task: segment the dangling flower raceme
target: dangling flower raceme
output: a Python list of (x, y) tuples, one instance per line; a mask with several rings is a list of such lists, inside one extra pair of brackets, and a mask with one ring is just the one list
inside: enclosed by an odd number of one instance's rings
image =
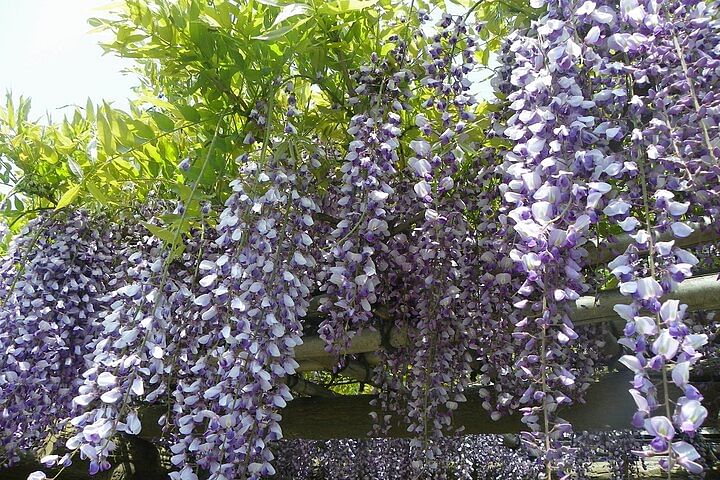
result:
[[(91, 364), (86, 357), (93, 351), (89, 348), (102, 327), (100, 313), (105, 306), (103, 296), (113, 279), (113, 264), (117, 257), (111, 248), (110, 231), (107, 225), (98, 229), (88, 214), (78, 212), (67, 217), (64, 213), (42, 216), (30, 222), (12, 244), (2, 266), (3, 294), (0, 318), (0, 347), (4, 353), (0, 362), (0, 428), (3, 440), (2, 451), (6, 456), (0, 463), (16, 462), (19, 450), (32, 448), (46, 437), (47, 431), (61, 431), (73, 411), (73, 395), (83, 381), (81, 375)], [(69, 460), (66, 454), (62, 462)]]
[[(630, 313), (621, 306), (621, 314), (630, 322), (626, 333), (650, 338), (636, 343), (624, 342), (635, 351), (652, 350), (651, 368), (664, 367), (686, 344), (692, 353), (683, 353), (681, 369), (698, 359), (693, 342), (699, 347), (705, 339), (683, 340), (687, 333), (679, 317), (654, 319), (637, 313), (642, 307), (656, 314), (661, 308), (660, 298), (690, 276), (695, 257), (669, 242), (653, 242), (651, 229), (638, 230), (638, 216), (649, 217), (648, 209), (657, 209), (657, 231), (670, 231), (680, 240), (693, 232), (687, 221), (692, 198), (703, 207), (699, 215), (716, 216), (717, 193), (706, 187), (708, 178), (716, 179), (715, 147), (708, 135), (716, 126), (713, 95), (702, 91), (714, 82), (713, 72), (706, 67), (710, 58), (701, 56), (700, 38), (708, 37), (711, 46), (717, 39), (714, 2), (671, 2), (661, 5), (651, 2), (621, 2), (620, 8), (610, 2), (535, 2), (549, 12), (534, 25), (528, 35), (512, 34), (503, 53), (511, 66), (503, 68), (494, 84), (516, 113), (506, 121), (505, 135), (515, 143), (506, 170), (509, 177), (503, 191), (512, 228), (526, 244), (509, 253), (521, 272), (528, 276), (517, 291), (527, 298), (537, 285), (546, 297), (542, 310), (564, 301), (583, 291), (581, 279), (576, 288), (563, 289), (553, 286), (546, 266), (548, 258), (544, 245), (562, 232), (554, 226), (565, 218), (592, 224), (605, 217), (636, 236), (637, 251), (651, 250), (662, 257), (661, 272), (644, 272), (633, 278), (640, 261), (632, 251), (609, 265), (621, 282), (620, 291), (636, 298)], [(651, 396), (640, 408), (646, 416), (657, 404), (648, 382), (637, 381), (635, 386)], [(703, 415), (685, 396), (680, 402), (695, 420)], [(572, 259), (576, 267), (570, 278), (581, 278), (582, 256)], [(521, 330), (516, 333), (534, 349), (537, 338)], [(573, 194), (565, 209), (556, 203), (568, 189)], [(586, 232), (572, 233), (577, 253)], [(511, 271), (504, 270), (503, 284), (514, 284)], [(662, 160), (650, 167), (639, 156), (645, 155), (649, 161)], [(626, 362), (646, 368), (644, 359)], [(680, 124), (673, 115), (682, 112), (686, 115)], [(494, 255), (487, 259), (497, 266), (503, 266)], [(585, 199), (585, 212), (574, 206)], [(696, 422), (684, 420), (686, 431)], [(658, 437), (657, 446), (670, 440)], [(515, 321), (524, 330), (527, 322)], [(515, 305), (527, 307), (527, 299)], [(555, 165), (561, 165), (561, 172), (553, 171)], [(648, 196), (653, 195), (654, 204), (650, 206)], [(676, 412), (675, 419), (688, 417)], [(632, 146), (623, 152), (624, 143)], [(699, 100), (708, 101), (706, 109)]]
[[(338, 353), (348, 347), (352, 335), (372, 325), (372, 308), (381, 292), (378, 269), (374, 259), (384, 250), (386, 238), (390, 235), (387, 214), (388, 207), (392, 204), (394, 191), (389, 180), (395, 175), (398, 158), (401, 113), (403, 109), (404, 84), (410, 80), (410, 73), (403, 69), (389, 73), (389, 60), (381, 60), (375, 54), (373, 63), (361, 67), (352, 77), (357, 85), (349, 102), (357, 104), (362, 96), (366, 110), (351, 117), (348, 133), (352, 136), (341, 168), (342, 182), (338, 195), (336, 213), (340, 219), (331, 233), (330, 264), (323, 288), (329, 297), (322, 307), (322, 311), (329, 314), (329, 318), (321, 324), (319, 332), (332, 352)], [(402, 56), (405, 49), (399, 48), (395, 55)]]

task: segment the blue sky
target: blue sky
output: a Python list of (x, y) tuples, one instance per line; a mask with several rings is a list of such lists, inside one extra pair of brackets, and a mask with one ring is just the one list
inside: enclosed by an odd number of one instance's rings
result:
[[(90, 33), (91, 28), (87, 23), (87, 19), (94, 16), (103, 16), (103, 7), (109, 4), (109, 0), (0, 0), (0, 97), (9, 89), (16, 96), (22, 95), (32, 97), (33, 118), (38, 119), (48, 113), (55, 119), (60, 119), (65, 111), (60, 108), (66, 105), (84, 105), (88, 97), (97, 103), (104, 99), (121, 108), (127, 107), (127, 98), (133, 96), (131, 89), (138, 81), (132, 76), (123, 74), (122, 70), (131, 66), (131, 61), (104, 54), (98, 42), (109, 37), (98, 33)], [(481, 84), (476, 89), (481, 97), (490, 98), (489, 84)], [(486, 71), (475, 76), (478, 80), (487, 76)]]
[(121, 71), (131, 65), (130, 61), (103, 54), (103, 50), (96, 44), (104, 38), (99, 33), (89, 33), (91, 29), (86, 19), (93, 16), (103, 16), (102, 7), (107, 4), (107, 0), (0, 0), (0, 95), (4, 96), (5, 91), (10, 89), (17, 98), (20, 94), (33, 98), (33, 116), (38, 119), (47, 112), (55, 119), (61, 118), (63, 113), (60, 107), (70, 104), (84, 105), (89, 96), (96, 102), (105, 99), (122, 108), (127, 107), (127, 98), (132, 96), (131, 88), (138, 82), (131, 76), (125, 75)]

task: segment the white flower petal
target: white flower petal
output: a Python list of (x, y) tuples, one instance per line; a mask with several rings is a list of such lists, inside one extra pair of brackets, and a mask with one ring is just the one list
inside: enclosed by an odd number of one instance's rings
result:
[(675, 236), (680, 238), (684, 238), (692, 234), (694, 230), (686, 224), (682, 222), (674, 222), (671, 226), (672, 231)]
[(672, 337), (668, 329), (663, 329), (655, 341), (653, 342), (652, 349), (655, 354), (663, 356), (666, 359), (670, 359), (674, 357), (678, 349), (680, 344), (678, 340)]
[(109, 372), (102, 372), (98, 377), (97, 382), (98, 386), (104, 389), (115, 386), (116, 382), (116, 376)]
[(618, 361), (627, 367), (632, 371), (636, 373), (643, 371), (643, 367), (637, 357), (633, 355), (623, 355)]
[(100, 398), (102, 402), (109, 404), (113, 404), (117, 402), (122, 396), (122, 394), (119, 389), (116, 388), (104, 393)]

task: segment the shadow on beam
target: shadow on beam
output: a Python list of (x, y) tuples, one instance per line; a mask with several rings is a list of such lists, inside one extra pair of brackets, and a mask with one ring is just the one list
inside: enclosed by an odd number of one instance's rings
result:
[[(372, 426), (370, 401), (375, 397), (371, 395), (354, 395), (329, 398), (297, 398), (281, 411), (283, 418), (281, 425), (286, 438), (298, 438), (322, 440), (338, 438), (367, 438)], [(575, 431), (628, 429), (636, 406), (628, 391), (632, 377), (632, 372), (608, 373), (603, 379), (590, 387), (587, 393), (587, 402), (561, 409), (559, 415), (573, 424)], [(457, 427), (464, 427), (464, 434), (495, 434), (518, 433), (524, 429), (520, 415), (513, 415), (494, 422), (482, 407), (482, 401), (476, 391), (466, 391), (467, 402), (459, 404), (454, 416), (453, 424)], [(157, 425), (158, 416), (164, 409), (152, 407), (144, 411), (142, 437), (153, 437), (161, 434)], [(397, 438), (410, 437), (404, 426), (396, 425), (390, 430), (389, 437)], [(717, 426), (717, 405), (709, 404), (710, 414), (705, 426)], [(717, 402), (717, 393), (707, 397), (708, 403)], [(674, 390), (670, 398), (677, 399), (680, 391)], [(710, 385), (717, 389), (718, 384), (714, 383)]]

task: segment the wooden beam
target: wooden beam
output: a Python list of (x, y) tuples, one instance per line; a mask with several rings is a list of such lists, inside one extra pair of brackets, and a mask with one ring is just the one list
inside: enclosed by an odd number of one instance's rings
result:
[[(689, 278), (683, 281), (676, 292), (672, 292), (664, 298), (669, 299), (676, 299), (687, 305), (690, 312), (700, 310), (720, 310), (720, 283), (717, 272), (712, 274)], [(571, 314), (571, 318), (576, 325), (605, 322), (615, 320), (619, 318), (613, 309), (615, 304), (628, 304), (632, 302), (632, 298), (621, 294), (617, 289), (612, 291), (602, 292), (596, 297), (590, 296), (584, 296), (578, 299)]]
[[(689, 223), (693, 231), (690, 235), (684, 238), (676, 238), (671, 230), (661, 232), (656, 229), (654, 233), (655, 241), (668, 241), (675, 240), (675, 245), (679, 247), (684, 248), (708, 243), (720, 240), (717, 223), (713, 223), (709, 217), (705, 217), (704, 221)], [(587, 266), (595, 266), (605, 264), (611, 261), (619, 255), (623, 253), (627, 247), (635, 241), (629, 234), (624, 234), (617, 237), (615, 241), (610, 242), (605, 239), (599, 243), (593, 240), (585, 247), (588, 251)]]
[[(375, 353), (367, 353), (362, 355), (364, 363), (353, 359), (344, 359), (345, 366), (336, 373), (348, 378), (354, 379), (362, 383), (374, 385), (373, 373), (373, 368), (378, 364), (379, 360)], [(304, 358), (298, 361), (299, 365), (298, 372), (320, 371), (334, 371), (338, 363), (337, 359), (329, 355), (318, 357), (310, 357)]]
[(306, 380), (298, 375), (289, 375), (285, 380), (286, 385), (293, 391), (299, 394), (312, 397), (333, 398), (337, 396), (337, 394), (331, 390), (316, 383)]
[[(374, 397), (370, 395), (340, 396), (332, 400), (318, 399), (298, 399), (291, 402), (283, 413), (282, 429), (286, 438), (327, 439), (338, 438), (366, 438), (372, 427), (370, 413), (374, 411), (369, 403)], [(633, 374), (625, 371), (620, 373), (611, 373), (590, 388), (587, 394), (588, 403), (564, 408), (559, 411), (560, 416), (571, 423), (576, 431), (598, 431), (631, 428), (631, 419), (637, 408), (628, 391)], [(453, 422), (454, 427), (464, 427), (463, 434), (497, 434), (518, 433), (526, 429), (519, 415), (513, 415), (494, 422), (482, 407), (482, 400), (474, 389), (466, 392), (467, 402), (460, 403), (454, 415)], [(395, 438), (410, 437), (405, 425), (396, 424), (391, 428), (389, 436)], [(707, 426), (717, 426), (717, 408), (708, 417)], [(673, 388), (671, 398), (676, 400), (680, 392)]]
[[(665, 298), (677, 299), (688, 305), (688, 311), (707, 310), (720, 310), (720, 283), (717, 273), (687, 279), (681, 283), (677, 291), (670, 294)], [(577, 300), (571, 314), (571, 318), (576, 325), (580, 325), (605, 322), (620, 319), (613, 309), (614, 305), (631, 303), (632, 298), (621, 294), (618, 290), (600, 292), (597, 296), (583, 296)], [(304, 360), (312, 358), (316, 365), (323, 357), (331, 357), (325, 350), (325, 341), (316, 336), (310, 336), (303, 339), (305, 343), (295, 348), (295, 357), (301, 365)], [(373, 330), (365, 330), (353, 336), (350, 347), (343, 353), (352, 354), (378, 351), (382, 341), (380, 332)], [(402, 332), (392, 328), (389, 337), (390, 343), (395, 347), (401, 347), (405, 345), (408, 337)]]
[[(338, 438), (367, 438), (372, 428), (371, 412), (376, 411), (369, 403), (376, 397), (372, 395), (341, 396), (331, 398), (298, 398), (292, 401), (280, 412), (283, 417), (281, 424), (285, 438), (296, 438), (323, 440)], [(598, 382), (590, 387), (586, 395), (587, 403), (570, 406), (559, 410), (559, 416), (572, 423), (576, 431), (598, 431), (630, 428), (632, 417), (637, 408), (628, 390), (633, 377), (633, 373), (625, 370), (607, 374)], [(453, 419), (454, 427), (464, 427), (463, 434), (500, 434), (517, 433), (526, 429), (519, 414), (493, 421), (482, 407), (482, 400), (476, 390), (470, 389), (466, 392), (467, 401), (459, 404)], [(148, 407), (142, 411), (143, 428), (140, 436), (151, 439), (161, 434), (157, 422), (159, 416), (167, 410), (163, 407)], [(715, 389), (706, 395), (707, 407), (710, 411), (705, 427), (716, 427), (720, 385), (716, 383), (695, 384), (702, 390)], [(394, 424), (388, 436), (392, 438), (406, 438), (410, 436), (403, 424)], [(681, 392), (673, 386), (670, 399), (676, 400)]]
[[(381, 347), (382, 339), (380, 332), (368, 329), (356, 334), (352, 339), (349, 348), (343, 351), (343, 354), (353, 354), (377, 351)], [(332, 357), (325, 349), (326, 345), (325, 341), (317, 336), (311, 336), (303, 338), (304, 343), (295, 348), (295, 357), (298, 362), (306, 358), (314, 358), (317, 362), (317, 359), (325, 357)], [(396, 347), (400, 347), (406, 344), (407, 339), (405, 334), (394, 328), (390, 333), (389, 338), (390, 344)]]

